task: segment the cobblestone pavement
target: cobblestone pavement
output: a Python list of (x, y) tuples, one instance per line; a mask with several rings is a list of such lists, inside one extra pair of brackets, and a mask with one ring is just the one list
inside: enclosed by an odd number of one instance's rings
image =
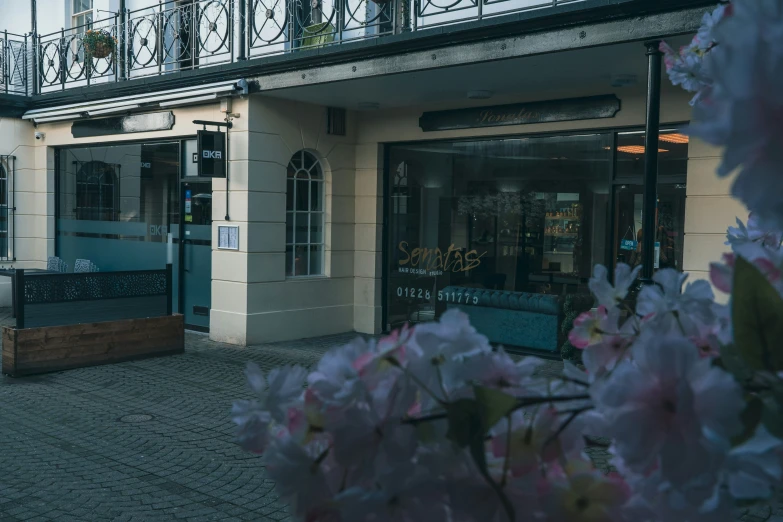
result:
[(288, 514), (273, 492), (273, 483), (265, 477), (260, 458), (241, 451), (234, 442), (235, 428), (229, 419), (232, 400), (249, 397), (242, 371), (248, 359), (267, 369), (284, 364), (299, 363), (309, 366), (316, 362), (326, 348), (349, 340), (355, 335), (321, 338), (316, 341), (272, 344), (250, 348), (239, 348), (210, 342), (206, 336), (188, 333), (186, 354), (75, 370), (17, 379), (0, 376), (0, 521), (33, 520), (80, 521), (228, 520), (283, 520)]
[[(312, 366), (327, 348), (350, 340), (354, 334), (244, 348), (213, 343), (204, 335), (187, 334), (185, 354), (16, 379), (0, 376), (0, 522), (23, 520), (89, 521), (96, 520), (132, 521), (181, 520), (195, 521), (287, 520), (287, 511), (274, 494), (272, 481), (265, 477), (261, 458), (241, 451), (234, 442), (235, 429), (230, 420), (230, 405), (236, 399), (249, 397), (242, 371), (248, 359), (265, 369), (295, 363)], [(759, 509), (743, 517), (743, 522), (783, 522), (776, 514), (783, 514), (780, 507)], [(597, 466), (608, 470), (608, 455), (604, 447), (594, 447), (587, 450)], [(550, 361), (540, 371), (551, 376), (560, 372), (561, 362)], [(0, 325), (7, 314), (0, 310)]]

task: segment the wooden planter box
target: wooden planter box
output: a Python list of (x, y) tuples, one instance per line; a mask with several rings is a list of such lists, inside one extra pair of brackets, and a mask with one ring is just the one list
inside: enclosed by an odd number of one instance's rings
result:
[(182, 314), (149, 318), (111, 321), (95, 323), (21, 329), (2, 327), (2, 373), (14, 377), (131, 360), (148, 357), (184, 353), (184, 322)]

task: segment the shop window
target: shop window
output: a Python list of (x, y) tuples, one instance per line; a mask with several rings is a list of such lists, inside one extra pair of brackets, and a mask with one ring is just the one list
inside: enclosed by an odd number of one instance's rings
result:
[[(660, 132), (658, 147), (659, 160), (655, 240), (654, 269), (673, 268), (681, 271), (683, 264), (685, 206), (688, 150), (688, 137), (675, 130), (664, 130)], [(645, 139), (643, 131), (617, 134), (616, 172), (614, 186), (615, 224), (614, 261), (636, 266), (642, 263), (642, 239), (646, 231), (642, 230), (642, 216)]]
[(287, 173), (286, 238), (286, 275), (290, 277), (320, 275), (324, 274), (324, 210), (325, 204), (323, 168), (318, 158), (310, 152), (303, 150), (293, 155), (289, 163)]
[(76, 220), (116, 221), (118, 217), (117, 200), (117, 177), (114, 166), (101, 161), (90, 161), (80, 165), (76, 177)]
[[(496, 343), (554, 350), (559, 347), (557, 325), (550, 325), (538, 340), (521, 326), (529, 319), (538, 324), (535, 314), (551, 305), (555, 321), (566, 296), (579, 296), (587, 310), (593, 304), (586, 284), (596, 263), (606, 263), (611, 190), (612, 134), (447, 142), (395, 145), (389, 147), (390, 171), (388, 322), (393, 328), (404, 323), (437, 319), (446, 309), (457, 308), (470, 313), (478, 329)], [(509, 327), (517, 320), (520, 328)]]

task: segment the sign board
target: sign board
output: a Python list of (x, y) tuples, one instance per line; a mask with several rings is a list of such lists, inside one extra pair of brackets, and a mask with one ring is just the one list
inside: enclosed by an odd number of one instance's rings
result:
[(238, 239), (238, 226), (226, 226), (220, 225), (218, 228), (218, 249), (239, 250)]
[(636, 250), (638, 244), (639, 243), (635, 240), (622, 239), (620, 243), (620, 250), (629, 250), (631, 251)]
[(185, 214), (191, 214), (192, 212), (192, 191), (188, 189), (188, 190), (185, 191), (185, 206), (184, 210)]
[(104, 118), (79, 120), (73, 122), (71, 130), (73, 138), (82, 138), (111, 135), (158, 131), (170, 130), (174, 127), (175, 119), (172, 111), (128, 115)]
[(420, 127), (424, 132), (512, 125), (607, 118), (613, 118), (621, 108), (621, 102), (614, 94), (595, 96), (504, 105), (429, 112), (423, 113), (419, 121)]
[(198, 177), (222, 178), (226, 178), (226, 144), (225, 133), (217, 131), (212, 131), (200, 130), (197, 136), (198, 146), (197, 150), (198, 158)]
[(660, 242), (655, 242), (654, 255), (654, 269), (658, 269), (660, 264)]

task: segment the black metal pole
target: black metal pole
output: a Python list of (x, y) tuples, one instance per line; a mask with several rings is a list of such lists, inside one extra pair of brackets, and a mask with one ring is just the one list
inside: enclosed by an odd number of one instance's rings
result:
[(38, 47), (37, 18), (37, 0), (31, 0), (31, 43), (32, 53), (31, 60), (32, 64), (31, 68), (32, 78), (32, 88), (33, 94), (38, 94), (38, 61), (37, 57)]
[(25, 278), (24, 269), (16, 269), (15, 272), (14, 286), (15, 300), (16, 324), (16, 329), (21, 329), (25, 328), (25, 293), (24, 289), (25, 285)]
[(644, 170), (644, 189), (642, 215), (642, 282), (647, 284), (651, 283), (654, 270), (656, 233), (657, 229), (657, 193), (658, 171), (658, 153), (660, 110), (662, 54), (659, 49), (659, 41), (644, 42), (647, 49), (646, 54), (648, 58), (648, 74), (645, 137)]
[(117, 57), (119, 72), (119, 80), (126, 80), (126, 27), (127, 21), (126, 0), (119, 0), (119, 24), (117, 38), (118, 36), (118, 48), (115, 53)]
[(239, 0), (238, 5), (238, 47), (237, 60), (246, 60), (246, 48), (245, 44), (246, 34), (246, 0)]
[(172, 264), (167, 264), (166, 267), (166, 315), (172, 315), (173, 307), (173, 268)]

